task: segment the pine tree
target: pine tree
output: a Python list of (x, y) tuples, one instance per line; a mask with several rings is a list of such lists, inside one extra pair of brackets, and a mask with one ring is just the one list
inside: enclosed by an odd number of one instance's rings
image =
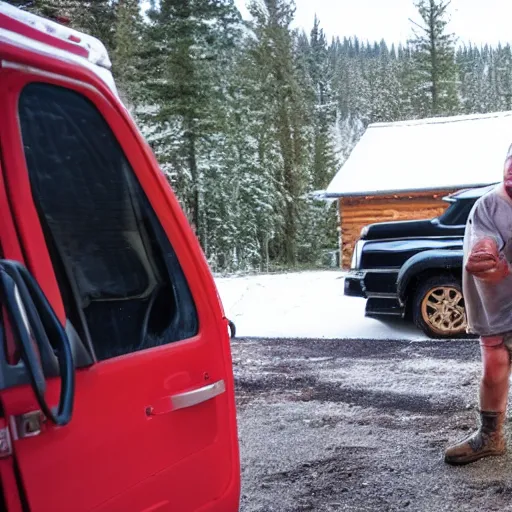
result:
[(333, 71), (328, 52), (326, 37), (316, 16), (311, 34), (308, 54), (309, 76), (313, 90), (313, 118), (312, 122), (314, 129), (313, 183), (313, 187), (318, 190), (326, 188), (338, 167), (333, 146), (333, 127), (336, 116), (336, 105), (333, 92)]
[(281, 188), (281, 194), (284, 199), (284, 236), (271, 249), (290, 266), (297, 264), (298, 252), (298, 234), (299, 198), (303, 195), (305, 181), (304, 177), (307, 167), (304, 134), (306, 108), (297, 77), (294, 58), (294, 38), (290, 28), (294, 13), (294, 6), (286, 0), (264, 0), (264, 2), (254, 2), (250, 4), (250, 11), (254, 19), (254, 30), (258, 43), (252, 50), (254, 59), (262, 79), (266, 82), (265, 88), (273, 110), (273, 118), (271, 122), (277, 136), (281, 165), (275, 178)]
[(227, 96), (228, 102), (226, 125), (226, 148), (230, 151), (222, 161), (223, 168), (228, 169), (229, 182), (226, 186), (229, 196), (231, 226), (229, 249), (231, 257), (228, 263), (231, 269), (254, 269), (269, 270), (271, 259), (270, 245), (282, 235), (284, 220), (283, 214), (284, 206), (280, 185), (276, 181), (280, 167), (280, 157), (276, 131), (273, 125), (273, 110), (266, 95), (265, 85), (262, 81), (250, 50), (255, 42), (250, 39), (245, 41), (240, 51), (236, 51), (235, 65), (230, 71), (230, 89)]
[(422, 20), (420, 24), (411, 20), (414, 26), (414, 37), (411, 42), (413, 47), (416, 66), (416, 89), (415, 93), (418, 100), (418, 105), (422, 110), (422, 115), (444, 115), (457, 113), (459, 107), (457, 91), (457, 68), (455, 62), (455, 36), (447, 31), (449, 0), (417, 0), (415, 4)]
[(422, 105), (418, 98), (417, 90), (418, 86), (416, 73), (416, 65), (414, 57), (410, 47), (406, 47), (400, 46), (398, 50), (397, 71), (397, 78), (400, 85), (399, 90), (400, 120), (416, 119), (422, 117), (423, 113)]
[(152, 141), (159, 157), (179, 195), (200, 240), (204, 248), (207, 239), (203, 201), (206, 192), (204, 188), (204, 172), (200, 165), (202, 144), (208, 144), (208, 138), (216, 133), (217, 110), (222, 99), (222, 91), (216, 86), (216, 81), (222, 73), (222, 58), (226, 49), (234, 45), (239, 17), (232, 0), (161, 0), (157, 6), (156, 1), (148, 14), (151, 22), (147, 32), (146, 50), (142, 55), (144, 62), (142, 70), (145, 75), (145, 99), (147, 106), (145, 123), (153, 125)]
[(501, 47), (501, 45), (497, 48), (496, 53), (495, 67), (497, 92), (500, 98), (500, 110), (505, 110), (509, 111), (512, 110), (512, 54), (511, 47), (508, 43), (505, 47)]
[(483, 50), (484, 65), (481, 79), (480, 94), (479, 99), (481, 106), (482, 113), (493, 112), (500, 110), (501, 106), (501, 101), (498, 88), (497, 73), (497, 54), (493, 49), (486, 45)]
[(118, 0), (115, 9), (115, 31), (113, 40), (114, 48), (111, 54), (113, 65), (113, 73), (116, 80), (118, 89), (125, 103), (130, 107), (134, 106), (138, 103), (141, 92), (140, 90), (142, 77), (140, 71), (142, 63), (140, 56), (141, 48), (143, 44), (143, 22), (141, 12), (140, 0)]
[(394, 53), (389, 51), (385, 42), (381, 41), (379, 48), (379, 56), (374, 59), (375, 77), (376, 84), (373, 95), (372, 118), (372, 122), (389, 122), (401, 120), (400, 89), (400, 83), (398, 75), (398, 67)]

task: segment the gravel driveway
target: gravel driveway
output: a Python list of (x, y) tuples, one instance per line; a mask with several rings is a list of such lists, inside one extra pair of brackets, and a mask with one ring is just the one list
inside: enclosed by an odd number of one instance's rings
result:
[(239, 430), (242, 466), (242, 489), (241, 512), (269, 511), (390, 511), (399, 510), (424, 511), (463, 511), (512, 510), (512, 460), (508, 457), (483, 461), (461, 468), (448, 467), (442, 460), (443, 449), (448, 443), (466, 435), (475, 424), (479, 370), (478, 341), (429, 342), (410, 342), (363, 340), (252, 340), (233, 340), (232, 344), (237, 392)]

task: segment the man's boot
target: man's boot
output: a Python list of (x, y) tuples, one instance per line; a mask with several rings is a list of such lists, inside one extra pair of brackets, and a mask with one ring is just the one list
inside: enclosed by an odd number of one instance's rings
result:
[(495, 412), (481, 411), (480, 415), (481, 421), (480, 428), (468, 438), (460, 443), (450, 447), (445, 452), (445, 462), (454, 465), (464, 465), (485, 457), (503, 455), (506, 451), (506, 444), (503, 431), (505, 420), (505, 413), (501, 412)]

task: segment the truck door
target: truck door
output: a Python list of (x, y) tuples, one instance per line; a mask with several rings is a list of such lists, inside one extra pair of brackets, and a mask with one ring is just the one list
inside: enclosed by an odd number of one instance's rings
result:
[[(2, 61), (0, 81), (1, 147), (9, 149), (2, 155), (2, 171), (10, 207), (1, 213), (10, 217), (16, 229), (6, 244), (24, 255), (25, 264), (38, 281), (61, 321), (76, 333), (86, 357), (77, 359), (75, 404), (71, 422), (62, 428), (46, 422), (30, 436), (13, 430), (13, 450), (23, 492), (30, 511), (212, 511), (227, 512), (239, 510), (239, 468), (233, 384), (227, 325), (207, 264), (174, 197), (130, 119), (108, 91), (89, 83)], [(2, 392), (2, 405), (10, 424), (36, 407), (32, 391), (26, 385)], [(51, 404), (59, 392), (59, 379), (48, 379), (47, 399)]]

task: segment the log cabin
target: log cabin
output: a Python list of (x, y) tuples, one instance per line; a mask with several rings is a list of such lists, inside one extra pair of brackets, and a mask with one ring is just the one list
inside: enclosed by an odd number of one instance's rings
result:
[(378, 123), (370, 125), (324, 193), (325, 198), (338, 200), (340, 246), (342, 253), (340, 260), (342, 268), (349, 268), (353, 248), (364, 225), (379, 222), (430, 218), (440, 215), (448, 205), (442, 198), (460, 189), (489, 185), (501, 181), (506, 153), (512, 141), (512, 111), (484, 114), (425, 119), (392, 123)]

